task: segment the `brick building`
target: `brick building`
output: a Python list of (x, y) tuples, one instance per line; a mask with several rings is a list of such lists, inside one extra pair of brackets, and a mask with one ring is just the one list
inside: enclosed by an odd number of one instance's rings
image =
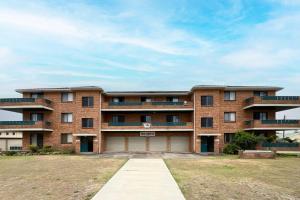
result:
[(279, 130), (291, 130), (300, 129), (299, 120), (292, 119), (276, 120), (276, 112), (293, 108), (300, 107), (300, 100), (298, 96), (276, 96), (276, 92), (282, 89), (278, 87), (253, 86), (214, 86), (201, 85), (193, 87), (190, 91), (130, 91), (112, 92), (104, 91), (100, 88), (91, 86), (86, 87), (22, 89), (15, 90), (22, 94), (24, 98), (16, 98), (0, 99), (0, 109), (21, 113), (24, 121), (0, 121), (0, 150), (16, 150), (20, 149), (27, 150), (30, 144), (41, 147), (48, 145), (57, 148), (74, 148), (77, 153), (86, 153), (151, 151), (166, 152), (205, 152), (220, 153), (226, 143), (230, 142), (235, 132), (242, 130), (248, 131), (268, 136), (273, 135)]

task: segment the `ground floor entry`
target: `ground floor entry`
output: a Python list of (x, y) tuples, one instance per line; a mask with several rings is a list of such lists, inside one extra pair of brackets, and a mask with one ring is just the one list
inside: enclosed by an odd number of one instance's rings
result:
[(201, 151), (199, 151), (203, 153), (210, 152), (214, 152), (214, 136), (201, 136)]
[(80, 152), (85, 153), (89, 152), (93, 152), (93, 137), (91, 136), (81, 136), (80, 139)]
[(123, 136), (120, 134), (111, 135), (107, 134), (105, 137), (105, 151), (108, 152), (191, 152), (190, 143), (191, 135), (181, 135), (175, 134), (177, 135), (168, 134), (170, 135), (156, 134), (151, 134), (151, 136), (147, 136), (136, 134), (128, 134)]

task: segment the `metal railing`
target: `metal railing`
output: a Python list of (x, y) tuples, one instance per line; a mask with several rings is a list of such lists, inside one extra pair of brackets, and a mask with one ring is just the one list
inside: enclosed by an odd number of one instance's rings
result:
[(35, 102), (35, 99), (33, 98), (2, 98), (1, 100), (0, 98), (0, 102), (5, 103), (12, 103), (27, 102)]
[(163, 101), (159, 102), (151, 102), (152, 105), (184, 105), (184, 102), (174, 102)]
[(0, 121), (0, 125), (34, 125), (35, 123), (35, 121)]
[(154, 102), (133, 102), (127, 101), (129, 102), (109, 102), (109, 106), (137, 106), (146, 104), (157, 105), (184, 105), (184, 104), (183, 100), (182, 102), (170, 102), (166, 101)]
[(131, 106), (142, 105), (142, 102), (109, 102), (109, 106)]
[(261, 123), (264, 124), (299, 124), (299, 120), (261, 120)]
[(281, 101), (282, 100), (299, 100), (299, 96), (262, 96), (261, 99), (264, 100), (277, 100)]
[[(188, 124), (185, 122), (151, 122), (153, 123), (148, 123), (151, 124), (153, 126), (185, 126)], [(111, 126), (141, 126), (145, 123), (141, 122), (108, 122), (108, 125)]]

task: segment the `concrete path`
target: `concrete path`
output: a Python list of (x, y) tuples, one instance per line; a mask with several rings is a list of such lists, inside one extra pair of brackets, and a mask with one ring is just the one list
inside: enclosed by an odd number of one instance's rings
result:
[(92, 200), (183, 200), (185, 199), (180, 190), (177, 184), (162, 159), (130, 159), (101, 189), (93, 198)]

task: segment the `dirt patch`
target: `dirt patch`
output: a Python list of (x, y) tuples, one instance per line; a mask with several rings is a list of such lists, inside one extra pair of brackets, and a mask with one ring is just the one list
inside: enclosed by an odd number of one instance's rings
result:
[(123, 159), (107, 159), (103, 158), (94, 159), (88, 156), (22, 156), (18, 157), (0, 157), (0, 197), (7, 200), (42, 199), (88, 199), (92, 197), (122, 165), (127, 160)]
[(300, 170), (299, 166), (300, 162), (300, 158), (280, 158), (273, 160), (246, 160), (238, 159), (235, 157), (203, 157), (200, 159), (187, 160), (183, 159), (171, 159), (165, 160), (168, 166), (183, 192), (187, 200), (210, 199), (282, 199), (300, 199)]

